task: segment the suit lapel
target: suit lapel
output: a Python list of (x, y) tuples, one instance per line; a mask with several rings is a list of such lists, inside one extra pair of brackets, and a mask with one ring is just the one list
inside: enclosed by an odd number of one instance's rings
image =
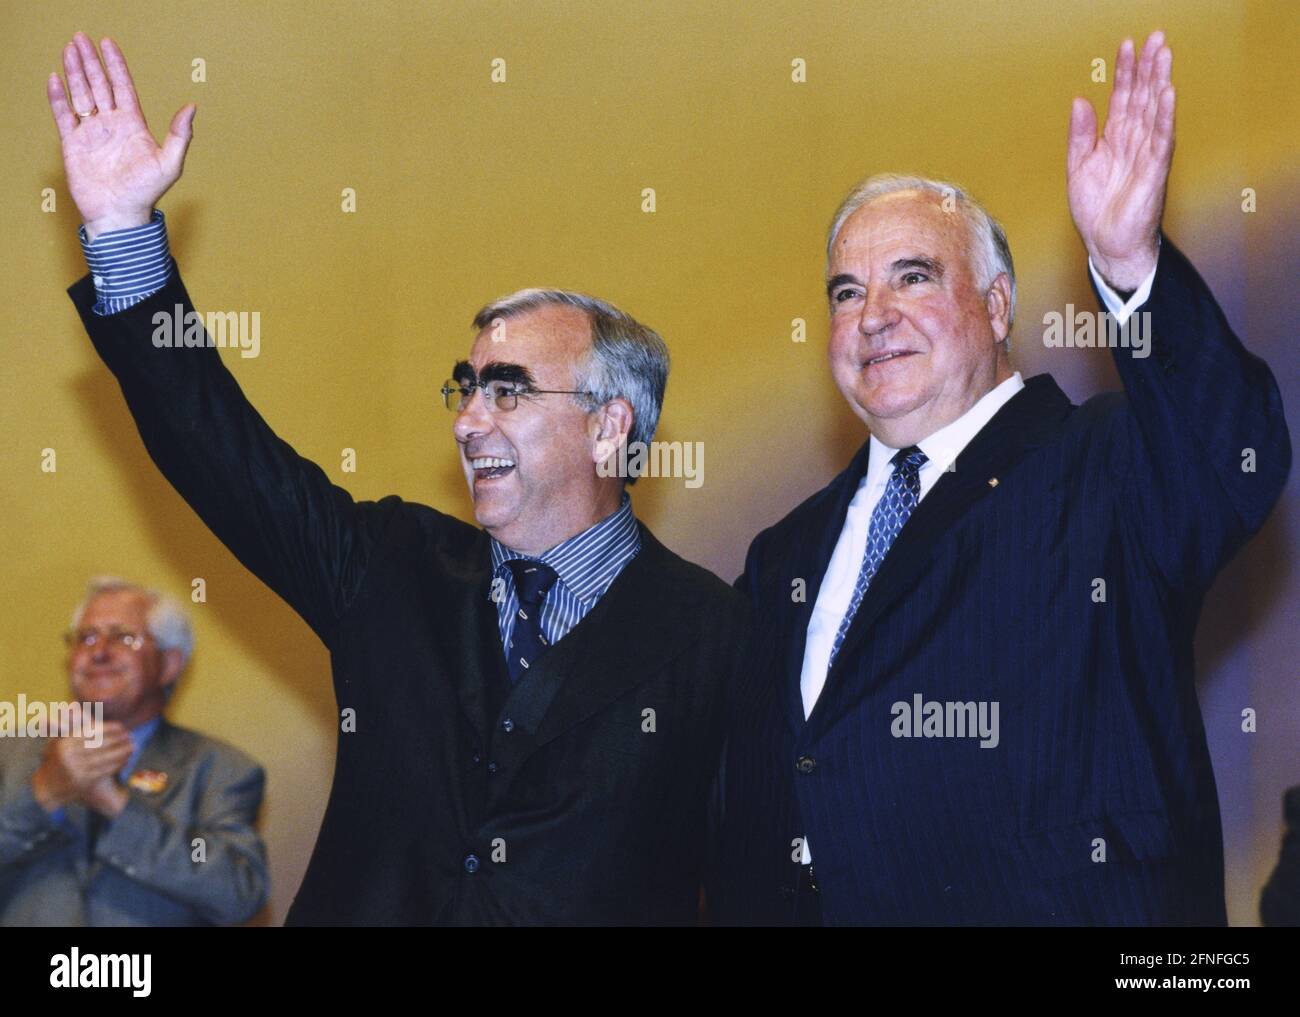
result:
[[(168, 786), (180, 779), (186, 761), (175, 728), (164, 717), (160, 717), (158, 726), (137, 759), (133, 768), (127, 776), (128, 786), (132, 775), (150, 771), (166, 775), (167, 783), (152, 793), (141, 789), (139, 793), (160, 794)], [(86, 839), (89, 835), (89, 808), (78, 803), (68, 806), (68, 817), (80, 828), (82, 835), (78, 852), (78, 865), (87, 879), (93, 877), (104, 864), (97, 860), (92, 865), (88, 864)], [(101, 826), (99, 836), (104, 837), (112, 820)]]
[(480, 744), (484, 744), (498, 708), (510, 684), (501, 642), (500, 629), (496, 604), (490, 599), (492, 578), (491, 559), (485, 541), (481, 553), (474, 556), (475, 565), (466, 579), (471, 594), (463, 601), (464, 612), (453, 638), (459, 648), (460, 660), (456, 671), (458, 679), (458, 699), (462, 712), (476, 734)]
[(807, 631), (819, 591), (844, 524), (849, 506), (867, 472), (871, 445), (868, 439), (860, 448), (849, 465), (825, 489), (826, 497), (819, 511), (813, 513), (808, 525), (796, 539), (796, 545), (787, 559), (796, 573), (788, 577), (778, 596), (788, 597), (793, 579), (802, 578), (807, 582), (805, 600), (784, 613), (786, 620), (781, 644), (785, 649), (784, 667), (780, 674), (786, 676), (784, 694), (787, 718), (793, 732), (798, 734), (805, 721), (801, 690), (801, 678)]
[(594, 715), (657, 672), (662, 666), (692, 644), (694, 602), (682, 600), (683, 590), (665, 570), (674, 556), (640, 523), (642, 547), (595, 606), (569, 633), (537, 661), (511, 690), (502, 714), (513, 722), (514, 734), (498, 740), (497, 758), (515, 771), (533, 752)]
[(1072, 406), (1050, 375), (1041, 375), (1027, 380), (1026, 385), (982, 428), (960, 454), (951, 472), (945, 472), (903, 525), (867, 591), (828, 675), (825, 690), (808, 721), (815, 721), (828, 699), (839, 699), (843, 684), (853, 681), (854, 654), (882, 610), (907, 591), (925, 568), (945, 533), (984, 498), (996, 496), (997, 486), (990, 481), (1000, 479), (1033, 449), (1048, 441)]
[[(140, 754), (128, 779), (133, 775), (148, 771), (165, 774), (168, 786), (181, 778), (182, 769), (186, 761), (182, 749), (181, 740), (174, 726), (162, 717), (158, 727)], [(164, 789), (160, 788), (155, 793), (160, 793)]]

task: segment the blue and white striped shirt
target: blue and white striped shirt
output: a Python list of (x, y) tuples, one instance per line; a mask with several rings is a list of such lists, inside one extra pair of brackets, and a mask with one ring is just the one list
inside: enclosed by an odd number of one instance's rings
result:
[(172, 274), (173, 269), (163, 212), (154, 210), (150, 223), (141, 226), (106, 232), (89, 241), (83, 224), (77, 231), (98, 298), (92, 310), (101, 316), (116, 313), (142, 301), (165, 286)]
[(503, 648), (509, 647), (518, 610), (518, 600), (513, 573), (505, 563), (513, 558), (544, 562), (554, 569), (558, 577), (544, 599), (539, 621), (548, 644), (558, 643), (598, 602), (624, 568), (640, 550), (641, 540), (638, 524), (632, 512), (629, 495), (624, 492), (620, 508), (596, 524), (536, 557), (516, 552), (492, 538), (491, 551), (494, 578), (489, 597), (496, 600)]

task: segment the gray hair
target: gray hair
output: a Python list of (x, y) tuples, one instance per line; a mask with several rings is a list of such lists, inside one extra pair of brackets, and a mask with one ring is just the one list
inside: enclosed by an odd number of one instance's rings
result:
[(102, 594), (121, 591), (130, 591), (145, 598), (147, 605), (147, 628), (160, 650), (181, 650), (183, 665), (187, 664), (192, 654), (194, 639), (190, 621), (186, 612), (177, 599), (160, 591), (113, 576), (100, 576), (90, 580), (84, 598), (74, 611), (72, 617), (72, 627), (78, 627), (86, 608), (93, 599)]
[(641, 443), (648, 446), (656, 431), (667, 382), (670, 364), (667, 346), (657, 333), (609, 303), (586, 294), (556, 289), (529, 288), (519, 291), (486, 305), (474, 317), (472, 325), (481, 331), (496, 321), (551, 305), (567, 306), (586, 312), (591, 319), (591, 350), (585, 362), (577, 370), (574, 388), (592, 395), (574, 397), (591, 412), (617, 397), (627, 400), (633, 409), (633, 420), (628, 439), (628, 444)]
[(963, 189), (952, 183), (915, 176), (886, 173), (872, 176), (857, 185), (839, 207), (830, 225), (827, 244), (827, 257), (829, 262), (837, 236), (846, 220), (861, 207), (888, 194), (905, 191), (921, 191), (935, 194), (953, 202), (967, 224), (970, 241), (969, 253), (977, 287), (986, 294), (999, 273), (1005, 273), (1008, 279), (1010, 294), (1006, 348), (1010, 348), (1010, 328), (1014, 320), (1016, 301), (1016, 281), (1012, 256), (1003, 228), (984, 208)]

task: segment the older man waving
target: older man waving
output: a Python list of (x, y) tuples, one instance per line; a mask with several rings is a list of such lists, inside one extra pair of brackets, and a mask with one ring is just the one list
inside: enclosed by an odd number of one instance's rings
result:
[(998, 223), (957, 187), (918, 178), (876, 177), (853, 191), (833, 221), (828, 247), (829, 355), (834, 382), (871, 434), (847, 470), (753, 542), (741, 583), (758, 613), (754, 668), (733, 720), (725, 771), (723, 831), (715, 902), (722, 921), (816, 924), (1222, 924), (1225, 920), (1221, 829), (1215, 787), (1193, 680), (1192, 639), (1202, 596), (1218, 570), (1265, 520), (1290, 470), (1290, 446), (1277, 387), (1266, 365), (1242, 347), (1199, 275), (1159, 229), (1175, 136), (1171, 52), (1156, 32), (1136, 57), (1131, 41), (1122, 44), (1104, 132), (1086, 100), (1075, 100), (1068, 136), (1068, 200), (1112, 336), (1136, 313), (1150, 314), (1150, 345), (1121, 341), (1113, 351), (1124, 390), (1073, 406), (1049, 375), (1022, 380), (1007, 356), (1016, 292), (1010, 251)]

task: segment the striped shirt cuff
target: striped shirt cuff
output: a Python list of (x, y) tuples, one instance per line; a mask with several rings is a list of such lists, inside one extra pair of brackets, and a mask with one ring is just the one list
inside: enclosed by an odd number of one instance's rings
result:
[(164, 287), (172, 275), (174, 263), (171, 258), (163, 212), (155, 209), (149, 223), (141, 226), (105, 232), (89, 242), (83, 224), (78, 230), (81, 246), (91, 274), (97, 298), (93, 311), (102, 316), (114, 314), (138, 303)]

